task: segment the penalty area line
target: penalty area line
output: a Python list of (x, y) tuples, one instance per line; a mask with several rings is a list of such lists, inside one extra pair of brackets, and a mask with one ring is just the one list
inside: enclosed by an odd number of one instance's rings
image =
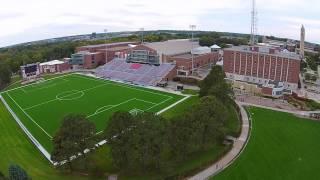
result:
[(35, 121), (29, 114), (24, 111), (16, 101), (12, 98), (8, 92), (6, 92), (6, 93), (11, 100), (15, 103), (18, 108), (20, 108), (23, 113), (37, 126), (51, 139), (52, 139), (52, 136), (46, 131), (37, 123)]

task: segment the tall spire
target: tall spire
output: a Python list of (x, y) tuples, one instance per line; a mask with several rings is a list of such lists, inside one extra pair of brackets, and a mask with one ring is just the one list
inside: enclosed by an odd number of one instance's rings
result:
[(300, 42), (300, 54), (301, 58), (304, 58), (305, 54), (305, 28), (303, 24), (301, 27)]
[(253, 46), (256, 44), (257, 40), (257, 17), (256, 2), (255, 0), (252, 0), (252, 4), (251, 19), (251, 30), (250, 45)]

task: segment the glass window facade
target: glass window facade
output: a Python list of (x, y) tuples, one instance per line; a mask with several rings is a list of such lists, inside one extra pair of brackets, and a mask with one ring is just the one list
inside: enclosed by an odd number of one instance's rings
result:
[(77, 54), (72, 54), (71, 57), (70, 61), (69, 59), (69, 64), (74, 65), (83, 65), (84, 61), (84, 56), (83, 54), (75, 53)]
[(127, 58), (127, 62), (133, 62), (144, 63), (158, 65), (159, 63), (159, 57), (160, 56), (156, 55), (149, 54), (149, 51), (145, 50), (134, 50), (129, 54)]

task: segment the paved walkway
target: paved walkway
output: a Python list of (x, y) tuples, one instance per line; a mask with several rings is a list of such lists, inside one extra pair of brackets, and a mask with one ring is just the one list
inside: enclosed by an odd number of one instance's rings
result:
[(249, 133), (250, 125), (247, 113), (244, 108), (242, 104), (238, 103), (237, 103), (240, 108), (240, 110), (242, 118), (242, 129), (241, 134), (235, 141), (233, 145), (232, 150), (227, 153), (224, 157), (217, 162), (206, 169), (200, 172), (192, 177), (188, 178), (190, 180), (204, 180), (218, 173), (233, 163), (241, 153), (244, 148), (245, 148), (247, 141), (249, 137)]
[(237, 102), (237, 104), (239, 104), (243, 106), (249, 106), (258, 107), (260, 108), (267, 109), (275, 111), (288, 113), (296, 115), (302, 117), (309, 118), (310, 116), (310, 114), (317, 113), (319, 113), (320, 115), (320, 111), (298, 111), (288, 110), (276, 108), (260, 105), (249, 103), (241, 102)]

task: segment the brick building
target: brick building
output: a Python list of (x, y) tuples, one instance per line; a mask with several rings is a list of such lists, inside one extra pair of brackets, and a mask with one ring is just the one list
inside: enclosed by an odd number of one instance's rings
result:
[(201, 47), (198, 42), (193, 42), (188, 39), (182, 39), (178, 40), (172, 40), (161, 42), (152, 43), (148, 43), (141, 45), (132, 48), (127, 59), (127, 62), (135, 62), (153, 64), (171, 63), (176, 65), (175, 74), (182, 76), (189, 76), (192, 72), (192, 56), (193, 54), (194, 66), (195, 69), (206, 66), (211, 64), (215, 64), (219, 59), (219, 52), (212, 49), (208, 47)]
[(43, 62), (45, 63), (40, 63), (40, 73), (52, 73), (61, 72), (65, 71), (70, 70), (71, 67), (68, 62), (64, 61), (56, 60), (51, 60), (53, 61)]
[(279, 82), (283, 82), (284, 88), (294, 90), (298, 88), (299, 77), (300, 69), (300, 56), (294, 53), (286, 52), (282, 52), (278, 49), (267, 47), (260, 46), (252, 47), (245, 46), (236, 47), (228, 48), (224, 50), (224, 63), (223, 65), (227, 78), (235, 80), (253, 83), (263, 85), (267, 85), (270, 80)]
[(71, 55), (71, 59), (70, 59), (69, 63), (74, 66), (81, 66), (86, 69), (90, 69), (106, 63), (109, 62), (115, 58), (126, 58), (130, 49), (136, 45), (138, 43), (132, 42), (120, 42), (118, 43), (112, 43), (106, 44), (92, 45), (84, 46), (76, 48), (76, 53)]
[[(176, 64), (176, 67), (177, 75), (182, 76), (190, 76), (188, 75), (192, 74), (192, 54), (190, 53), (182, 53), (184, 54), (180, 54), (168, 57), (167, 61)], [(196, 69), (202, 67), (210, 65), (214, 65), (219, 59), (219, 53), (217, 52), (203, 52), (205, 53), (194, 54), (193, 57), (194, 68)]]
[(173, 74), (178, 75), (187, 76), (192, 73), (192, 55), (193, 53), (194, 64), (194, 68), (197, 68), (216, 63), (220, 57), (219, 52), (208, 47), (200, 47), (199, 42), (188, 40), (190, 39), (179, 39), (177, 40), (171, 40), (160, 42), (147, 43), (141, 44), (133, 42), (126, 42), (95, 45), (84, 46), (76, 48), (76, 53), (71, 56), (69, 63), (75, 67), (79, 66), (88, 69), (95, 68), (98, 66), (105, 64), (111, 61), (115, 58), (125, 59), (129, 63), (140, 63), (158, 65), (165, 63), (172, 63), (177, 67), (170, 74), (171, 78)]
[(69, 60), (69, 64), (73, 66), (81, 66), (86, 69), (87, 69), (95, 68), (100, 65), (105, 64), (105, 61), (104, 54), (100, 52), (94, 52), (82, 51), (71, 55), (71, 59)]

